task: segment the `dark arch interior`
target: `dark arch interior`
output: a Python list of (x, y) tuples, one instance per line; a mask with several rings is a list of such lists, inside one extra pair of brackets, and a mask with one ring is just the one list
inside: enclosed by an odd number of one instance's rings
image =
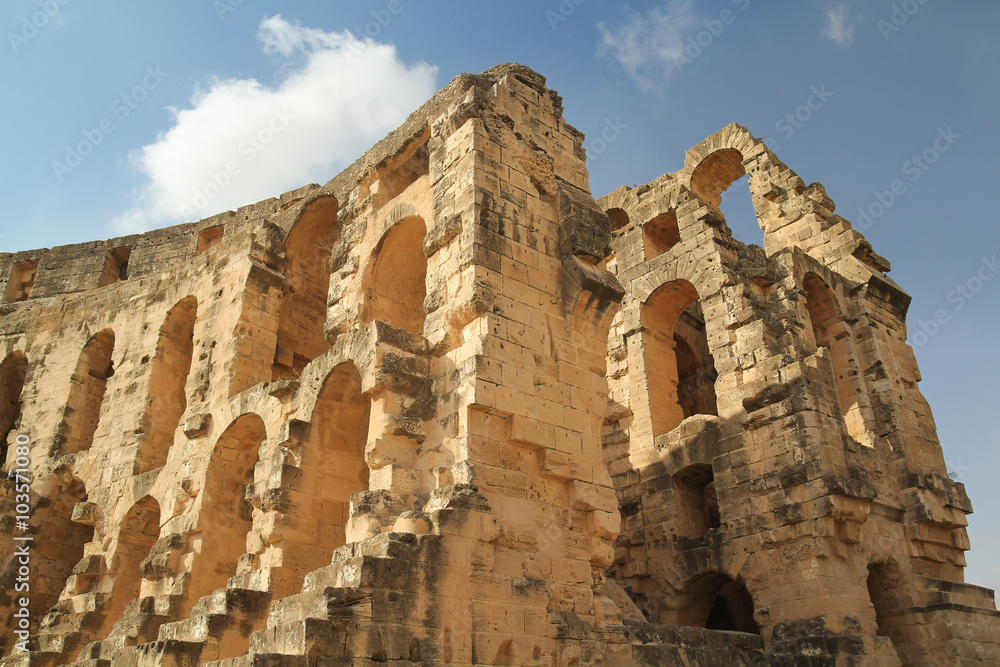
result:
[(694, 578), (689, 588), (687, 603), (677, 619), (681, 625), (701, 627), (708, 629), (760, 634), (760, 628), (754, 617), (754, 605), (752, 597), (743, 583), (719, 572), (708, 572)]
[(645, 258), (650, 260), (668, 251), (675, 245), (680, 242), (680, 234), (676, 211), (671, 210), (660, 214), (651, 219), (643, 225), (643, 235)]
[(308, 363), (330, 349), (324, 331), (330, 278), (330, 261), (333, 246), (340, 235), (340, 226), (337, 219), (338, 203), (334, 197), (321, 197), (311, 204), (286, 238), (286, 265), (272, 375), (272, 380), (296, 378)]
[(650, 408), (654, 436), (666, 433), (678, 426), (684, 419), (696, 414), (718, 415), (715, 391), (716, 370), (708, 342), (705, 320), (699, 296), (693, 285), (681, 279), (662, 285), (650, 295), (643, 307), (641, 315), (645, 371), (648, 381)]
[(325, 379), (314, 406), (308, 437), (292, 454), (299, 464), (284, 491), (285, 504), (281, 511), (287, 517), (303, 524), (316, 527), (312, 532), (294, 532), (285, 538), (286, 549), (294, 549), (295, 559), (286, 566), (281, 592), (296, 590), (307, 572), (329, 563), (332, 552), (346, 543), (346, 529), (352, 494), (369, 488), (369, 470), (365, 457), (372, 399), (362, 393), (361, 376), (353, 363), (345, 362), (336, 366)]
[[(229, 578), (236, 575), (238, 563), (247, 550), (247, 536), (253, 530), (252, 514), (253, 508), (247, 494), (254, 482), (254, 472), (262, 442), (267, 438), (266, 427), (260, 416), (250, 413), (239, 417), (230, 424), (216, 442), (201, 493), (201, 510), (199, 516), (198, 532), (201, 542), (201, 549), (194, 559), (184, 595), (179, 606), (179, 617), (186, 618), (199, 599), (225, 587)], [(238, 649), (245, 651), (247, 646), (220, 645), (218, 658), (223, 659), (237, 656), (230, 651)]]
[(106, 391), (107, 381), (114, 373), (112, 358), (115, 342), (114, 332), (110, 329), (105, 329), (92, 337), (86, 344), (81, 352), (72, 381), (70, 392), (59, 429), (58, 441), (63, 453), (75, 453), (84, 451), (91, 446), (99, 423), (101, 408)]
[(140, 443), (135, 466), (137, 472), (145, 472), (165, 465), (174, 440), (175, 433), (187, 407), (187, 380), (191, 369), (194, 352), (194, 329), (196, 321), (198, 304), (195, 297), (189, 295), (173, 306), (167, 314), (160, 329), (155, 356), (152, 361), (149, 390), (144, 421), (148, 436)]
[(396, 224), (388, 233), (376, 251), (377, 257), (374, 268), (371, 291), (373, 319), (385, 322), (411, 333), (422, 334), (425, 320), (424, 300), (426, 293), (426, 260), (423, 250), (423, 242), (426, 230), (423, 220), (418, 217), (410, 217)]
[(0, 468), (4, 467), (6, 461), (11, 433), (18, 424), (21, 413), (20, 397), (23, 387), (28, 365), (26, 357), (21, 352), (14, 352), (7, 356), (0, 365), (0, 439)]
[(150, 496), (145, 496), (129, 510), (122, 522), (115, 555), (110, 559), (108, 573), (113, 576), (113, 590), (104, 604), (104, 621), (100, 636), (105, 638), (123, 614), (127, 606), (137, 601), (141, 592), (142, 576), (142, 565), (159, 536), (161, 516), (159, 503)]
[(721, 587), (715, 595), (706, 622), (706, 629), (733, 631), (760, 634), (760, 629), (753, 616), (754, 608), (753, 601), (746, 588), (736, 581), (730, 580)]
[(675, 495), (677, 506), (676, 522), (679, 534), (683, 536), (694, 537), (706, 534), (709, 530), (721, 528), (721, 517), (713, 471), (710, 464), (693, 464), (674, 474)]
[(626, 227), (629, 223), (629, 216), (625, 211), (619, 208), (610, 208), (606, 211), (611, 223), (611, 231), (614, 232)]

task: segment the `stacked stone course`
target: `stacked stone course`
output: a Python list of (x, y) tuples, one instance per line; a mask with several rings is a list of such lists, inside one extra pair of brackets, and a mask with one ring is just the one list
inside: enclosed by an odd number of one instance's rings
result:
[[(335, 179), (192, 224), (101, 242), (0, 255), (0, 422), (10, 446), (19, 434), (31, 439), (32, 652), (15, 648), (14, 482), (0, 485), (0, 646), (3, 665), (687, 665), (1000, 664), (1000, 619), (992, 592), (963, 582), (968, 497), (948, 475), (904, 324), (910, 297), (886, 275), (889, 265), (835, 208), (820, 184), (807, 185), (746, 129), (732, 124), (689, 151), (683, 170), (594, 200), (589, 193), (582, 134), (563, 121), (561, 99), (523, 65), (503, 65), (478, 75), (461, 75)], [(765, 247), (748, 246), (733, 238), (719, 207), (722, 191), (747, 174)]]

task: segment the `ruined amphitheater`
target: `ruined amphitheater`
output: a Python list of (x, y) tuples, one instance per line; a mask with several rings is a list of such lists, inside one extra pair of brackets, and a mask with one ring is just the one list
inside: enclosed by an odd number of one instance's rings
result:
[[(527, 67), (508, 65), (458, 77), (336, 178), (195, 223), (104, 241), (0, 255), (0, 424), (6, 475), (0, 496), (0, 665), (225, 665), (1000, 665), (1000, 620), (992, 591), (964, 582), (968, 496), (948, 475), (904, 321), (910, 298), (889, 276), (889, 263), (842, 217), (820, 183), (808, 185), (744, 128), (731, 124), (687, 152), (683, 170), (593, 200), (589, 191), (582, 134), (564, 122), (560, 98)], [(765, 247), (734, 239), (719, 208), (723, 191), (746, 174)]]

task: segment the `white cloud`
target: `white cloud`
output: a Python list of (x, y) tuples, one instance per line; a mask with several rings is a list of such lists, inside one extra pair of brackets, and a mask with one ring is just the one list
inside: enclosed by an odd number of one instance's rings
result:
[(628, 75), (644, 90), (650, 90), (667, 81), (681, 70), (684, 64), (689, 61), (685, 53), (686, 39), (689, 30), (698, 24), (698, 17), (693, 9), (691, 0), (669, 0), (661, 6), (654, 7), (644, 14), (631, 9), (626, 9), (626, 20), (620, 24), (610, 27), (603, 23), (597, 24), (601, 34), (600, 53), (619, 63)]
[(853, 42), (855, 22), (851, 20), (850, 13), (850, 8), (847, 3), (842, 3), (836, 6), (825, 7), (824, 12), (826, 16), (826, 25), (822, 34), (827, 38), (839, 45), (845, 47), (850, 46)]
[(273, 88), (252, 79), (213, 79), (193, 92), (189, 108), (173, 109), (174, 125), (129, 158), (150, 181), (136, 194), (133, 207), (115, 218), (113, 225), (123, 233), (202, 217), (252, 203), (311, 182), (325, 182), (389, 132), (435, 92), (437, 68), (422, 62), (409, 66), (401, 61), (394, 46), (354, 37), (351, 33), (324, 32), (288, 22), (279, 15), (263, 19), (257, 36), (265, 53), (275, 56), (285, 75)]

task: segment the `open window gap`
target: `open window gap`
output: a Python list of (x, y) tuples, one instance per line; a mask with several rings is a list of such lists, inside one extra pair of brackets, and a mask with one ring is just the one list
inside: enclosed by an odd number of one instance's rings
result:
[(764, 235), (757, 218), (753, 205), (752, 197), (749, 187), (749, 177), (745, 175), (732, 183), (732, 185), (722, 193), (722, 200), (719, 207), (734, 238), (748, 244), (756, 244), (762, 247)]

